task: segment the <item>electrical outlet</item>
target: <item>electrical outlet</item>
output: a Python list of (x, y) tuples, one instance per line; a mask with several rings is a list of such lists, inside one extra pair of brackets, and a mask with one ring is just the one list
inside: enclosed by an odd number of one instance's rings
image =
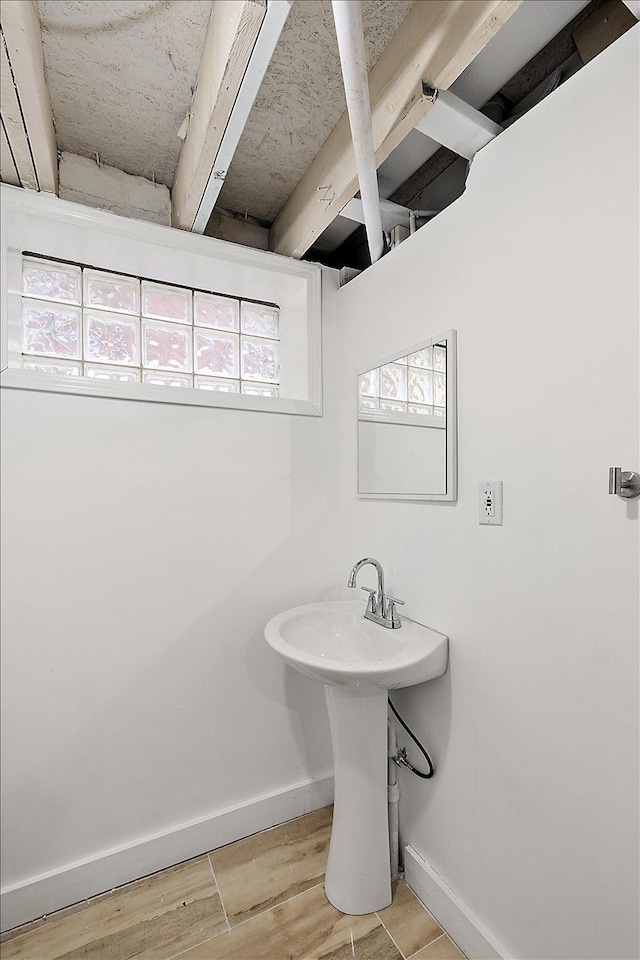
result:
[(503, 519), (503, 510), (502, 481), (480, 481), (478, 485), (478, 499), (479, 523), (486, 525), (502, 525)]

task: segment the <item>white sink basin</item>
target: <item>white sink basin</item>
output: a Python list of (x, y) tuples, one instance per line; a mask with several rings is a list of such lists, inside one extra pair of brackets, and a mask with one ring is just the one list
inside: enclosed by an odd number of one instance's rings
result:
[(334, 813), (328, 861), (325, 877), (325, 891), (329, 901), (343, 913), (361, 915), (381, 910), (391, 903), (391, 887), (387, 795), (387, 690), (418, 684), (444, 674), (448, 664), (448, 637), (403, 617), (401, 627), (393, 630), (364, 619), (365, 601), (353, 601), (327, 601), (298, 607), (277, 615), (265, 627), (265, 638), (276, 653), (296, 670), (324, 684), (332, 736), (335, 774)]
[(403, 617), (401, 629), (390, 630), (363, 618), (365, 602), (359, 601), (329, 601), (301, 606), (277, 615), (265, 626), (265, 637), (272, 648), (288, 663), (300, 672), (324, 684), (337, 684), (357, 687), (370, 686), (388, 690), (417, 684), (442, 675), (447, 668), (448, 641), (446, 636)]

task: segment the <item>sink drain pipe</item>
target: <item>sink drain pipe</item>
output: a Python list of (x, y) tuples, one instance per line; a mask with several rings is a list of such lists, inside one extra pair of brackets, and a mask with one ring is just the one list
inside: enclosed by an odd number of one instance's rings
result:
[(416, 769), (407, 758), (406, 748), (398, 749), (395, 725), (390, 716), (387, 721), (388, 800), (389, 842), (391, 875), (392, 879), (399, 875), (400, 869), (399, 826), (399, 785), (397, 779), (396, 767), (401, 766), (405, 767), (416, 776), (425, 780), (430, 779), (434, 776), (435, 770), (433, 763), (427, 751), (399, 714), (388, 697), (388, 706), (396, 719), (421, 751), (427, 764), (427, 771), (423, 772)]
[(399, 875), (399, 787), (397, 780), (396, 763), (394, 759), (397, 755), (397, 744), (395, 724), (388, 718), (388, 809), (391, 877), (393, 879)]

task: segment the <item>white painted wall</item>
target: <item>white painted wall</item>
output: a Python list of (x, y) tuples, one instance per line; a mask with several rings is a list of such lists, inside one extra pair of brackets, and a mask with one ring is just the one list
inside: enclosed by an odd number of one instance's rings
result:
[(442, 428), (400, 423), (378, 422), (361, 419), (358, 424), (358, 434), (359, 492), (365, 494), (403, 493), (409, 495), (446, 493), (446, 431)]
[[(463, 197), (382, 261), (340, 290), (342, 423), (343, 570), (362, 556), (376, 556), (387, 568), (390, 591), (406, 600), (406, 613), (451, 636), (451, 668), (445, 678), (395, 694), (396, 704), (433, 752), (438, 774), (428, 783), (400, 773), (403, 842), (412, 844), (494, 936), (509, 958), (629, 958), (638, 956), (638, 500), (627, 505), (606, 491), (609, 465), (640, 470), (638, 407), (638, 30), (632, 30), (477, 156)], [(459, 499), (457, 504), (355, 501), (355, 410), (349, 415), (357, 371), (451, 326), (459, 331)], [(477, 525), (477, 480), (504, 480), (504, 527)]]
[[(200, 850), (234, 838), (217, 830), (217, 818), (239, 810), (232, 831), (251, 832), (330, 801), (332, 765), (326, 711), (321, 688), (282, 665), (263, 641), (263, 624), (280, 610), (320, 597), (335, 578), (333, 555), (335, 486), (336, 406), (328, 389), (324, 418), (318, 418), (2, 390), (3, 550), (3, 883), (10, 907), (2, 921), (9, 926), (65, 902), (144, 873), (200, 852), (191, 848), (190, 822), (201, 819)], [(142, 849), (105, 871), (100, 865), (106, 854), (134, 848), (150, 834), (178, 833), (152, 857)], [(324, 280), (324, 329), (329, 342), (334, 335), (332, 308), (336, 275), (327, 271)], [(284, 799), (256, 817), (242, 808), (280, 791)], [(90, 875), (67, 867), (86, 859), (97, 862)]]

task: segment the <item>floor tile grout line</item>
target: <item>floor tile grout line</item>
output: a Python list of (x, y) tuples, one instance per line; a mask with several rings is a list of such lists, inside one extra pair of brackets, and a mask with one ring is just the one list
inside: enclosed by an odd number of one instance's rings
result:
[(410, 960), (416, 953), (440, 939), (444, 936), (448, 936), (447, 932), (438, 922), (434, 917), (425, 910), (425, 911), (436, 923), (441, 932), (424, 943), (415, 951), (407, 957), (405, 957), (405, 960)]
[(231, 928), (221, 889), (216, 876), (210, 853), (206, 854), (209, 865), (220, 901), (221, 906), (223, 911), (227, 928), (226, 933), (230, 932)]
[(230, 932), (273, 910), (302, 896), (312, 890), (314, 890), (323, 885), (324, 881), (324, 874), (323, 878), (318, 882), (294, 895), (286, 899), (273, 904), (272, 906), (258, 912), (252, 916), (240, 921), (236, 924), (230, 926)]
[(256, 914), (240, 922), (232, 927), (229, 922), (228, 918), (212, 864), (210, 863), (212, 872), (216, 885), (225, 916), (226, 921), (228, 926), (228, 930), (214, 936), (205, 939), (197, 944), (191, 946), (167, 959), (168, 960), (179, 960), (179, 957), (186, 953), (190, 950), (216, 939), (220, 936), (230, 934), (235, 930), (254, 919), (265, 914), (278, 907), (290, 902), (295, 899), (322, 885), (324, 881), (324, 875), (320, 882), (283, 901), (280, 901), (271, 907)]
[[(152, 877), (156, 877), (174, 870), (174, 866), (170, 866), (138, 881), (132, 881), (131, 883), (115, 887), (103, 893), (79, 902), (76, 906), (83, 908), (91, 906), (96, 901), (107, 897), (127, 887), (132, 887), (141, 882)], [(62, 908), (60, 910), (44, 916), (35, 921), (31, 921), (28, 925), (35, 924), (34, 930), (26, 930), (22, 933), (14, 937), (8, 939), (2, 942), (1, 946), (6, 947), (34, 934), (44, 926), (47, 920), (55, 918), (57, 914), (64, 914), (69, 908)], [(221, 934), (218, 934), (213, 937), (209, 937), (180, 951), (180, 954), (172, 954), (161, 959), (163, 960), (174, 960), (174, 958), (191, 949), (201, 945)], [(174, 911), (170, 910), (145, 919), (153, 921), (161, 916), (167, 916)], [(90, 946), (93, 941), (89, 941), (79, 944), (79, 947), (73, 949), (85, 949)], [(129, 927), (125, 927), (120, 930), (114, 931), (116, 933), (126, 933)], [(204, 854), (190, 860), (194, 862), (208, 855)], [(228, 933), (230, 928), (225, 913), (225, 921), (228, 929), (222, 932)], [(214, 873), (213, 877), (217, 893), (217, 882)], [(130, 896), (132, 891), (128, 890), (125, 896)], [(224, 906), (220, 897), (221, 905), (224, 913)], [(83, 910), (78, 910), (76, 915), (80, 914)], [(56, 960), (53, 956), (49, 960)], [(68, 917), (62, 917), (63, 921)], [(158, 949), (162, 949), (161, 943)], [(164, 903), (164, 896), (161, 901)], [(0, 949), (0, 953), (5, 952)], [(191, 861), (184, 861), (186, 863)]]
[[(317, 878), (309, 878), (311, 885), (297, 893), (273, 904), (271, 907), (261, 910), (232, 927), (222, 893), (213, 864), (212, 851), (188, 859), (183, 863), (195, 862), (201, 857), (206, 857), (224, 918), (225, 929), (214, 935), (167, 956), (164, 960), (174, 960), (190, 950), (209, 942), (256, 918), (272, 911), (278, 906), (284, 905), (308, 892), (315, 890), (324, 883), (324, 873), (319, 874)], [(71, 906), (82, 909), (89, 907), (95, 902), (119, 892), (132, 892), (137, 885), (169, 872), (182, 864), (173, 864), (161, 870), (102, 892), (77, 903)], [(62, 908), (50, 915), (45, 915), (27, 923), (21, 933), (15, 936), (3, 938), (3, 946), (13, 941), (20, 941), (31, 936), (40, 927), (46, 925), (46, 921), (50, 919), (58, 912), (63, 913), (70, 908)], [(279, 825), (275, 825), (271, 830), (277, 829)]]
[(204, 857), (208, 857), (211, 865), (210, 855), (221, 850), (289, 825), (307, 817), (317, 814), (333, 806), (331, 803), (299, 815), (289, 820), (278, 823), (236, 840), (211, 850), (199, 853), (155, 871), (125, 882), (62, 907), (7, 929), (0, 934), (0, 945), (4, 945), (8, 941), (22, 935), (12, 933), (22, 927), (30, 927), (44, 922), (66, 911), (87, 906), (97, 900), (136, 884), (150, 880), (164, 873), (194, 862)]
[(384, 922), (380, 916), (378, 912), (376, 912), (375, 915), (383, 928), (400, 954), (403, 960), (407, 960), (404, 953), (401, 949), (399, 945), (389, 931)]
[[(318, 814), (323, 814), (326, 809), (333, 808), (333, 803), (313, 810), (292, 819), (272, 826), (226, 845), (209, 851), (205, 854), (208, 858), (210, 867), (213, 874), (220, 899), (230, 931), (236, 927), (273, 908), (287, 902), (301, 894), (296, 894), (283, 900), (279, 901), (272, 906), (260, 911), (252, 916), (240, 921), (236, 924), (231, 925), (224, 901), (222, 890), (216, 876), (213, 864), (213, 855), (226, 847), (232, 847), (273, 831), (286, 827), (308, 817)], [(303, 893), (323, 883), (325, 875), (324, 871), (314, 884), (299, 892)], [(290, 844), (285, 842), (278, 845), (278, 849), (286, 849)], [(296, 839), (293, 844), (298, 844), (300, 839), (308, 840), (310, 835)]]
[(376, 916), (388, 934), (402, 956), (404, 960), (408, 960), (421, 950), (433, 943), (444, 935), (448, 935), (436, 919), (408, 885), (401, 877), (401, 882), (404, 883), (405, 887), (412, 892), (416, 900), (424, 912), (429, 917), (430, 917), (441, 931), (441, 933), (429, 940), (407, 957), (402, 950), (392, 935), (389, 931), (379, 913), (376, 911)]
[(432, 940), (427, 944), (417, 950), (412, 954), (405, 960), (411, 960), (411, 958), (416, 956), (419, 952), (427, 947), (432, 945), (443, 938), (449, 936), (445, 931), (437, 937)]
[[(319, 814), (330, 808), (333, 809), (333, 802), (331, 803), (299, 815), (289, 820), (283, 821), (266, 828), (260, 829), (244, 837), (240, 837), (236, 840), (222, 845), (197, 856), (201, 856), (206, 855), (210, 856), (221, 851), (249, 841), (255, 840), (259, 837), (280, 829), (287, 827), (315, 814)], [(306, 834), (305, 837), (307, 839), (312, 835)], [(283, 844), (278, 845), (283, 847)]]
[[(85, 909), (93, 906), (99, 901), (120, 893), (129, 896), (134, 887), (169, 873), (180, 867), (187, 866), (205, 857), (209, 858), (209, 853), (199, 854), (140, 877), (112, 887), (71, 904), (58, 908), (17, 926), (6, 930), (0, 935), (0, 947), (32, 934), (44, 925), (53, 920), (63, 920)], [(21, 933), (16, 933), (20, 928), (24, 928)]]
[[(300, 897), (324, 884), (324, 875), (320, 882), (283, 901), (279, 902), (232, 927), (229, 923), (213, 866), (210, 862), (212, 872), (229, 929), (220, 934), (215, 935), (188, 947), (166, 960), (177, 960), (190, 950), (194, 949), (232, 932), (250, 921)], [(407, 958), (398, 944), (385, 925), (378, 912), (373, 913), (379, 923), (404, 960), (409, 960), (422, 950), (445, 937), (449, 937), (445, 930), (436, 937), (421, 946)]]
[[(219, 936), (230, 933), (234, 929), (248, 922), (256, 917), (268, 912), (276, 907), (295, 899), (305, 893), (320, 886), (324, 881), (324, 874), (322, 874), (318, 882), (283, 901), (276, 903), (271, 907), (261, 911), (253, 916), (241, 921), (233, 927), (230, 923), (222, 894), (213, 865), (211, 858), (211, 851), (191, 859), (195, 861), (201, 857), (206, 857), (214, 882), (217, 893), (219, 897), (227, 929), (211, 937), (206, 938), (198, 943), (185, 948), (178, 953), (170, 956), (165, 960), (173, 960), (189, 950), (215, 939)], [(109, 895), (128, 886), (132, 886), (141, 881), (132, 881), (131, 884), (126, 884), (90, 898), (81, 903), (83, 907), (90, 905), (92, 901)], [(7, 939), (3, 944), (18, 940), (33, 933), (33, 931), (28, 929), (18, 935)], [(40, 925), (55, 914), (51, 914), (30, 922), (29, 926), (33, 923), (39, 927)], [(175, 865), (173, 865), (149, 876), (156, 876), (174, 869)], [(62, 908), (61, 912), (68, 908)]]
[[(325, 873), (320, 874), (310, 886), (293, 895), (275, 903), (270, 907), (260, 911), (232, 926), (228, 914), (212, 861), (212, 851), (188, 859), (185, 863), (194, 862), (200, 858), (206, 856), (224, 917), (226, 929), (212, 937), (208, 937), (198, 943), (188, 947), (166, 958), (166, 960), (173, 960), (191, 949), (204, 944), (258, 917), (273, 910), (277, 907), (286, 904), (308, 892), (324, 884)], [(90, 897), (71, 906), (80, 907), (80, 911), (97, 901), (119, 892), (124, 892), (128, 887), (133, 888), (141, 883), (173, 870), (183, 863), (171, 865), (161, 870)], [(32, 925), (37, 929), (58, 912), (62, 913), (70, 908), (62, 908), (50, 915), (45, 915), (24, 925), (25, 929), (19, 935), (3, 938), (3, 945), (29, 936), (34, 932)], [(280, 825), (275, 825), (264, 832), (277, 829)], [(310, 811), (311, 815), (318, 811)]]
[(216, 939), (217, 937), (229, 934), (231, 929), (223, 900), (209, 853), (205, 855), (206, 856), (220, 902), (221, 907), (225, 918), (226, 929), (221, 932), (189, 946), (168, 958), (165, 960), (175, 960), (189, 951)]
[(227, 935), (230, 931), (223, 931), (222, 933), (206, 939), (195, 944), (189, 946), (179, 952), (179, 953), (171, 955), (171, 957), (165, 959), (167, 960), (175, 960), (191, 950), (193, 950), (200, 946), (202, 946), (207, 943), (211, 942), (219, 936)]

